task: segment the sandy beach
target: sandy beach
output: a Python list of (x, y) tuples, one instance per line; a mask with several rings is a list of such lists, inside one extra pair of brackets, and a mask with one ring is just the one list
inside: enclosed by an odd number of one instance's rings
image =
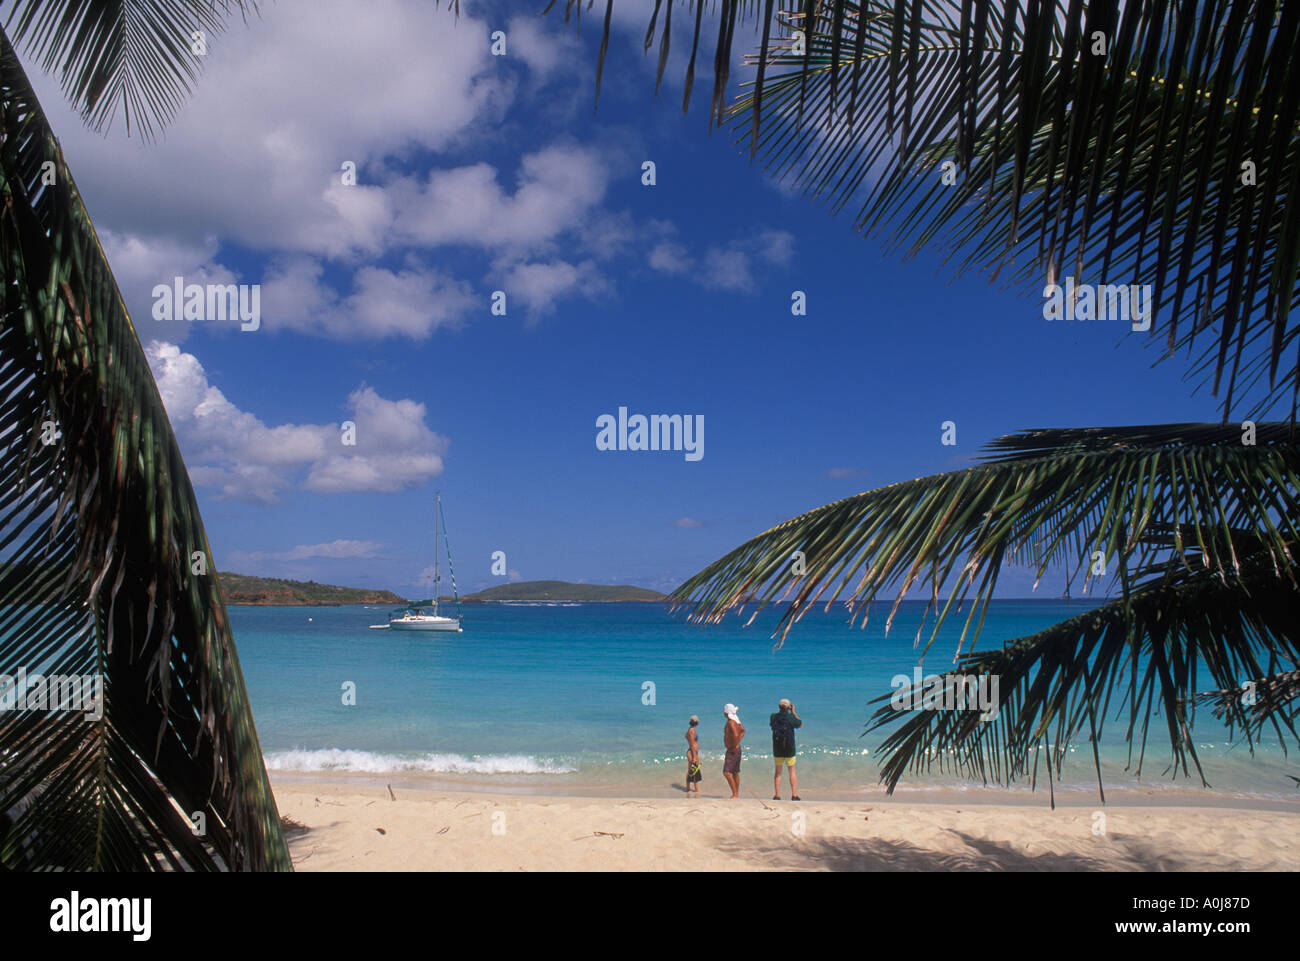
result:
[(392, 797), (386, 785), (276, 780), (273, 786), (281, 815), (297, 823), (288, 834), (295, 867), (301, 871), (609, 871), (853, 870), (858, 871), (1263, 871), (1300, 869), (1300, 811), (1259, 807), (1164, 806), (1069, 799), (1052, 811), (1045, 801), (1003, 804), (970, 799), (933, 803), (896, 800), (779, 802), (747, 796), (737, 802), (714, 797), (613, 798), (510, 795), (417, 789), (394, 783)]

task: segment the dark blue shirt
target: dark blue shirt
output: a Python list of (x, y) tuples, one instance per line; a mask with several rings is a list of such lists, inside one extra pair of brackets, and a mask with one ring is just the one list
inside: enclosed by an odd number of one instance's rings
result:
[(795, 757), (796, 751), (794, 728), (801, 727), (802, 721), (787, 710), (783, 708), (778, 712), (770, 715), (769, 724), (772, 730), (773, 742), (773, 756), (778, 758)]

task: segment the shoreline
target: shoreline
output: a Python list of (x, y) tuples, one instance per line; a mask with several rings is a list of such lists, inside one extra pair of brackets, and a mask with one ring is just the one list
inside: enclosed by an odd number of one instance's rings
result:
[[(637, 784), (557, 784), (551, 775), (525, 775), (516, 780), (500, 780), (490, 783), (481, 778), (473, 779), (423, 773), (272, 770), (268, 772), (273, 790), (303, 791), (315, 787), (339, 791), (377, 790), (386, 796), (388, 786), (422, 796), (436, 793), (520, 799), (640, 801), (666, 803), (689, 800), (683, 782), (665, 783), (658, 792)], [(1104, 803), (1096, 791), (1055, 790), (1055, 808), (1106, 810), (1114, 808), (1156, 808), (1274, 812), (1300, 815), (1300, 789), (1293, 799), (1217, 793), (1181, 785), (1172, 787), (1107, 788)], [(836, 789), (819, 791), (805, 779), (802, 787), (804, 802), (898, 806), (924, 805), (931, 806), (1009, 807), (1051, 810), (1052, 796), (1044, 784), (1035, 791), (997, 787), (932, 787), (900, 786), (892, 796), (877, 784), (855, 792)], [(742, 801), (773, 803), (768, 791), (771, 777), (741, 777)], [(728, 800), (720, 778), (715, 785), (699, 794), (699, 801)], [(783, 796), (788, 798), (788, 782), (783, 780)], [(549, 779), (528, 784), (528, 777)]]
[(378, 785), (352, 780), (288, 779), (278, 775), (271, 780), (297, 871), (790, 871), (1300, 871), (1300, 811), (1162, 804), (1060, 804), (1056, 806), (979, 802), (973, 797), (930, 799), (870, 797), (857, 801), (804, 800), (797, 803), (743, 796), (734, 802), (717, 796), (640, 798), (490, 793), (421, 780), (420, 788), (391, 778)]

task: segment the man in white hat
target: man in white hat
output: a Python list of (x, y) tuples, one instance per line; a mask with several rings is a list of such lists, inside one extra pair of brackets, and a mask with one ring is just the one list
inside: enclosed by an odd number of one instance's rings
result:
[(738, 716), (738, 708), (733, 704), (728, 703), (724, 707), (725, 724), (724, 733), (725, 754), (723, 772), (725, 778), (732, 791), (731, 799), (739, 799), (739, 786), (741, 755), (741, 742), (745, 735), (745, 729)]

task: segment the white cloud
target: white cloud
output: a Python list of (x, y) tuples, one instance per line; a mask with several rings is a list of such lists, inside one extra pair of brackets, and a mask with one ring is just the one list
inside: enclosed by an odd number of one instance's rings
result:
[(672, 526), (686, 530), (697, 529), (705, 526), (704, 522), (690, 517), (682, 517), (672, 522)]
[(440, 326), (457, 323), (472, 304), (472, 297), (467, 285), (452, 280), (438, 272), (406, 269), (396, 273), (382, 268), (365, 267), (354, 276), (354, 292), (343, 302), (342, 316), (334, 313), (328, 324), (337, 333), (347, 333), (355, 321), (365, 333), (383, 336), (400, 333), (418, 339)]
[(686, 247), (669, 241), (664, 241), (657, 244), (652, 248), (648, 258), (649, 265), (653, 268), (660, 271), (673, 274), (684, 273), (689, 268)]
[(701, 281), (706, 287), (723, 290), (738, 291), (749, 291), (754, 289), (755, 285), (750, 269), (749, 255), (737, 249), (709, 248), (705, 255), (704, 269)]
[[(31, 75), (95, 218), (142, 338), (179, 344), (191, 330), (187, 322), (153, 322), (144, 313), (154, 286), (180, 274), (189, 283), (254, 283), (222, 265), (223, 244), (273, 256), (262, 282), (263, 326), (333, 337), (427, 337), (441, 326), (455, 326), (486, 302), (486, 291), (511, 288), (533, 320), (569, 297), (594, 298), (613, 291), (609, 278), (597, 266), (620, 256), (645, 256), (631, 242), (639, 232), (629, 213), (605, 208), (613, 171), (626, 167), (627, 146), (554, 144), (527, 153), (515, 164), (468, 163), (408, 176), (410, 159), (482, 143), (499, 148), (498, 131), (520, 93), (538, 88), (490, 54), (490, 32), (502, 24), (463, 11), (459, 19), (423, 0), (370, 0), (363, 13), (349, 0), (281, 0), (212, 41), (195, 92), (156, 144), (126, 141), (120, 128), (106, 138), (85, 128), (50, 78), (33, 65)], [(510, 54), (550, 90), (571, 87), (570, 74), (589, 85), (589, 49), (555, 16), (516, 15), (506, 23)], [(729, 249), (713, 254), (701, 281), (726, 289), (749, 289), (749, 263)], [(454, 245), (491, 254), (491, 271), (468, 282), (431, 249)], [(340, 180), (344, 161), (357, 164), (357, 185), (345, 187)], [(684, 263), (685, 252), (655, 269)], [(700, 83), (706, 83), (707, 65), (700, 59)], [(615, 22), (632, 22), (620, 7)], [(622, 82), (609, 69), (606, 83)]]
[[(460, 142), (480, 125), (500, 118), (509, 101), (511, 85), (501, 77), (489, 52), (488, 26), (465, 11), (457, 18), (423, 0), (370, 0), (362, 10), (351, 0), (283, 0), (264, 6), (246, 27), (235, 18), (224, 35), (211, 39), (203, 73), (192, 97), (156, 144), (125, 143), (121, 129), (106, 138), (85, 128), (50, 78), (28, 60), (29, 72), (96, 220), (122, 232), (147, 236), (167, 231), (192, 242), (214, 235), (257, 249), (285, 249), (336, 257), (349, 250), (373, 251), (392, 213), (368, 179), (384, 158), (418, 148), (437, 151)], [(358, 164), (358, 187), (341, 187), (341, 165), (348, 159)]]
[[(694, 260), (686, 246), (669, 239), (656, 243), (647, 257), (650, 268), (669, 274), (686, 274), (707, 288), (740, 292), (753, 292), (757, 287), (753, 271), (754, 260), (767, 265), (779, 267), (789, 266), (794, 256), (794, 237), (790, 232), (778, 230), (763, 230), (751, 236), (742, 237), (723, 245), (712, 245), (704, 251), (700, 271), (690, 271)], [(656, 223), (648, 225), (661, 233), (672, 235), (674, 231), (671, 225)]]
[(476, 301), (470, 287), (439, 270), (414, 267), (393, 271), (375, 266), (362, 267), (352, 275), (352, 293), (342, 296), (323, 280), (324, 264), (306, 257), (277, 262), (268, 269), (262, 287), (263, 326), (270, 331), (285, 329), (346, 339), (399, 336), (422, 339), (442, 326), (459, 326), (471, 309), (486, 306)]
[(767, 230), (759, 233), (756, 237), (754, 243), (754, 249), (759, 258), (774, 265), (785, 266), (792, 261), (794, 254), (794, 236), (790, 232), (777, 230)]
[(482, 248), (533, 251), (565, 231), (582, 226), (593, 209), (603, 201), (609, 176), (606, 163), (595, 149), (575, 146), (552, 146), (522, 157), (514, 194), (505, 192), (498, 182), (498, 170), (485, 163), (449, 169), (434, 169), (422, 185), (408, 178), (393, 183), (392, 188), (400, 212), (394, 228), (404, 239), (426, 245), (457, 244)]
[[(426, 337), (442, 326), (455, 326), (486, 303), (487, 291), (512, 288), (533, 321), (569, 297), (597, 298), (613, 288), (597, 265), (628, 254), (638, 230), (629, 213), (605, 208), (613, 169), (625, 166), (627, 145), (547, 144), (505, 164), (497, 161), (499, 127), (520, 92), (520, 73), (490, 54), (490, 32), (503, 24), (463, 12), (458, 19), (422, 0), (371, 0), (363, 14), (348, 0), (279, 0), (246, 26), (236, 20), (212, 42), (193, 95), (154, 145), (87, 130), (50, 79), (36, 67), (31, 73), (96, 221), (142, 338), (180, 344), (191, 330), (187, 322), (152, 322), (145, 313), (153, 287), (180, 274), (189, 283), (255, 283), (222, 265), (223, 243), (272, 257), (261, 289), (263, 327), (341, 338)], [(557, 16), (517, 15), (505, 24), (510, 54), (550, 90), (570, 86), (569, 74), (590, 80), (582, 57), (591, 53)], [(494, 159), (406, 174), (412, 157), (490, 144)], [(490, 254), (491, 271), (469, 282), (432, 249), (451, 245)], [(356, 163), (357, 184), (345, 187), (340, 177), (345, 161)]]
[(373, 557), (382, 545), (378, 542), (340, 539), (329, 542), (311, 545), (298, 545), (285, 552), (238, 552), (238, 558), (247, 561), (276, 560), (299, 560), (317, 558), (335, 559)]
[(98, 233), (129, 314), (142, 340), (180, 341), (187, 337), (193, 322), (184, 320), (158, 321), (152, 317), (154, 287), (160, 284), (172, 285), (176, 276), (182, 277), (185, 284), (231, 284), (240, 282), (234, 273), (216, 260), (218, 245), (216, 238), (210, 237), (193, 242), (167, 237), (148, 237), (102, 229)]
[(426, 405), (410, 400), (390, 401), (364, 385), (348, 395), (346, 420), (354, 421), (356, 446), (344, 446), (340, 424), (287, 424), (268, 426), (251, 413), (239, 409), (209, 382), (199, 359), (171, 344), (154, 342), (146, 350), (161, 396), (196, 486), (217, 489), (221, 497), (270, 503), (277, 501), (281, 491), (297, 487), (327, 493), (366, 491), (394, 491), (416, 486), (441, 473), (448, 440), (426, 427)]
[(565, 32), (562, 28), (562, 17), (556, 16), (554, 20), (532, 15), (526, 17), (518, 16), (511, 19), (505, 29), (508, 54), (522, 58), (536, 81), (545, 81), (560, 66), (573, 68), (582, 62), (581, 58), (586, 55), (575, 34)]
[(508, 294), (507, 305), (513, 296), (523, 301), (531, 319), (552, 311), (557, 300), (563, 296), (576, 293), (592, 299), (609, 291), (609, 285), (590, 260), (576, 265), (558, 260), (551, 262), (520, 263), (509, 269), (503, 280), (503, 287)]

